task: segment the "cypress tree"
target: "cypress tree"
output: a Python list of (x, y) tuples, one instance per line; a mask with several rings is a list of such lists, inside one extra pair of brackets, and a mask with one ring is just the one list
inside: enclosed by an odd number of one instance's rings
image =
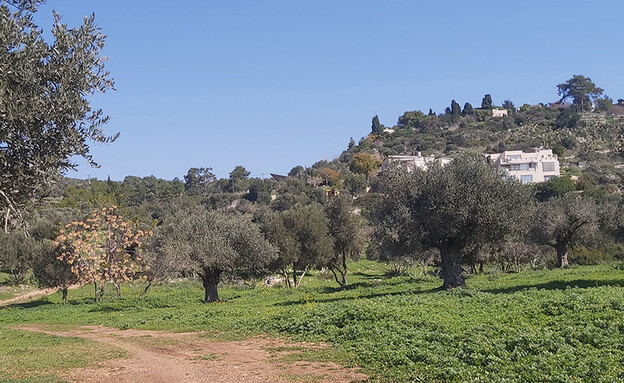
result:
[(465, 103), (462, 113), (463, 116), (470, 115), (474, 115), (474, 109), (472, 105), (471, 104), (467, 102), (468, 103)]
[(482, 101), (481, 108), (484, 109), (490, 110), (493, 109), (493, 104), (491, 94), (486, 94), (483, 99)]
[(373, 134), (378, 134), (383, 132), (383, 128), (379, 121), (379, 119), (377, 115), (375, 115), (372, 120), (372, 124), (371, 131)]

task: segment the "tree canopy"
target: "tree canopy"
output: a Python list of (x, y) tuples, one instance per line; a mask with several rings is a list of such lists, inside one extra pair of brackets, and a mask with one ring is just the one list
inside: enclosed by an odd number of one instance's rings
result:
[(97, 26), (93, 15), (85, 18), (83, 24), (76, 28), (70, 28), (61, 22), (61, 16), (55, 13), (52, 29), (52, 39), (49, 44), (43, 37), (43, 33), (33, 21), (33, 13), (40, 1), (10, 1), (19, 9), (13, 10), (7, 5), (0, 5), (1, 28), (0, 33), (0, 98), (0, 207), (5, 215), (5, 232), (11, 219), (16, 223), (23, 221), (21, 210), (37, 197), (41, 197), (43, 190), (63, 172), (76, 166), (72, 161), (72, 156), (82, 156), (93, 166), (97, 166), (89, 151), (89, 142), (106, 143), (114, 141), (118, 135), (106, 136), (100, 127), (109, 120), (101, 110), (92, 108), (89, 99), (92, 94), (113, 89), (113, 80), (105, 68), (106, 57), (100, 55), (104, 45), (105, 37)]
[(375, 170), (381, 166), (381, 161), (370, 154), (366, 153), (357, 153), (353, 156), (349, 166), (350, 170), (355, 173), (364, 175), (367, 177)]
[(562, 196), (552, 198), (541, 204), (534, 220), (535, 224), (532, 230), (533, 236), (538, 243), (550, 246), (557, 252), (557, 267), (565, 267), (569, 265), (568, 254), (570, 249), (586, 240), (596, 232), (599, 220), (597, 207), (594, 201), (588, 198), (584, 198), (575, 193), (568, 193)]
[(406, 254), (436, 248), (441, 252), (443, 288), (463, 286), (465, 282), (461, 265), (462, 258), (481, 246), (502, 241), (513, 232), (525, 209), (518, 209), (518, 206), (529, 206), (530, 192), (516, 180), (503, 177), (501, 173), (491, 167), (479, 156), (463, 155), (446, 166), (434, 165), (425, 170), (416, 170), (410, 173), (400, 170), (385, 171), (381, 174), (377, 190), (383, 197), (377, 208), (377, 224), (382, 230), (377, 231), (376, 240), (387, 243), (386, 248)]
[(482, 98), (481, 108), (484, 109), (488, 110), (493, 108), (493, 103), (492, 99), (491, 94), (487, 94)]
[(215, 175), (210, 167), (203, 168), (190, 168), (187, 173), (184, 177), (184, 187), (188, 192), (193, 193), (198, 193), (206, 189), (210, 186), (215, 183), (217, 179)]
[(375, 134), (379, 134), (383, 132), (383, 127), (380, 123), (379, 119), (377, 115), (375, 115), (372, 120), (371, 131), (371, 133)]
[(260, 231), (258, 226), (245, 217), (199, 208), (188, 211), (181, 210), (168, 220), (159, 231), (157, 240), (160, 244), (160, 249), (162, 256), (167, 258), (170, 269), (176, 270), (180, 272), (195, 272), (201, 277), (205, 291), (204, 303), (215, 302), (219, 300), (217, 287), (223, 273), (242, 269), (246, 269), (254, 273), (261, 272), (271, 262), (276, 258), (276, 250), (265, 238)]
[(474, 113), (474, 109), (472, 105), (470, 103), (466, 102), (463, 109), (462, 114), (462, 116), (466, 116), (473, 115)]
[(591, 110), (593, 107), (593, 101), (597, 100), (602, 95), (604, 90), (602, 88), (598, 87), (592, 82), (591, 78), (580, 75), (575, 75), (565, 82), (557, 85), (558, 93), (561, 97), (562, 102), (570, 98), (573, 100), (573, 104), (580, 112)]
[(262, 223), (262, 229), (269, 241), (279, 249), (278, 257), (271, 267), (282, 272), (288, 286), (297, 287), (309, 268), (324, 263), (324, 258), (332, 255), (333, 241), (329, 233), (328, 221), (324, 211), (319, 204), (312, 203), (307, 205), (298, 204), (288, 210), (282, 212), (269, 214), (265, 217)]
[(239, 192), (246, 188), (248, 184), (247, 181), (249, 177), (250, 172), (242, 166), (238, 165), (233, 170), (230, 174), (230, 182), (231, 188), (233, 192)]

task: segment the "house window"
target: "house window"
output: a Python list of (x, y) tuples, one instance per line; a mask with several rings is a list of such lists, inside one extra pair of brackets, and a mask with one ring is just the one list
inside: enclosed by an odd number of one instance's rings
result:
[(518, 160), (522, 159), (522, 156), (520, 155), (508, 155), (507, 158), (507, 160)]
[(514, 171), (521, 170), (531, 170), (535, 168), (530, 164), (526, 163), (522, 163), (524, 164), (512, 164), (510, 165), (510, 169)]
[(543, 165), (543, 171), (548, 172), (555, 171), (555, 163), (553, 162), (544, 162)]
[(544, 176), (544, 181), (548, 181), (556, 176), (548, 175), (546, 176)]
[(521, 178), (521, 182), (524, 183), (532, 183), (533, 181), (533, 176), (531, 175), (522, 175)]

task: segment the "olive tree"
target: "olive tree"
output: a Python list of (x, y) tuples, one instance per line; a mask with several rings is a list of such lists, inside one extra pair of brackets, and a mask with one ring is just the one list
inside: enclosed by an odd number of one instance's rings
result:
[(0, 234), (0, 267), (9, 271), (11, 283), (16, 285), (23, 283), (26, 278), (28, 272), (32, 261), (41, 250), (41, 243), (33, 238), (27, 236), (20, 232), (6, 233)]
[(182, 272), (192, 272), (200, 275), (205, 291), (205, 303), (219, 301), (218, 292), (218, 285), (223, 273), (243, 269), (253, 272), (262, 272), (276, 257), (276, 250), (265, 238), (256, 225), (244, 216), (233, 215), (201, 208), (197, 208), (189, 211), (179, 211), (166, 222), (158, 233), (159, 250), (168, 263), (170, 269)]
[(61, 258), (61, 253), (59, 247), (55, 246), (50, 240), (43, 240), (41, 250), (33, 260), (32, 265), (33, 274), (36, 278), (40, 287), (47, 288), (58, 288), (62, 295), (62, 299), (63, 303), (67, 303), (68, 290), (71, 286), (80, 282), (80, 276), (72, 266), (72, 264)]
[(76, 28), (70, 28), (61, 22), (61, 16), (55, 13), (51, 39), (44, 39), (43, 32), (34, 22), (33, 16), (42, 0), (18, 1), (8, 0), (0, 4), (0, 112), (0, 206), (2, 210), (4, 231), (8, 231), (12, 225), (24, 224), (23, 211), (30, 202), (44, 194), (45, 187), (56, 179), (62, 172), (75, 167), (71, 157), (80, 156), (88, 160), (92, 166), (97, 166), (89, 152), (89, 142), (104, 143), (114, 141), (116, 135), (109, 137), (102, 132), (101, 127), (108, 119), (101, 110), (91, 108), (90, 99), (92, 93), (105, 92), (113, 87), (113, 81), (104, 66), (107, 57), (100, 55), (106, 39), (94, 22), (94, 16), (86, 17), (82, 25)]
[(433, 165), (424, 170), (406, 171), (397, 168), (383, 172), (376, 188), (382, 196), (377, 207), (380, 211), (373, 215), (380, 218), (377, 223), (381, 230), (377, 230), (376, 241), (389, 243), (398, 251), (406, 254), (433, 248), (439, 250), (441, 259), (441, 275), (444, 281), (442, 288), (447, 289), (465, 285), (464, 271), (462, 267), (462, 258), (473, 253), (475, 248), (502, 241), (514, 232), (515, 224), (526, 212), (525, 207), (530, 205), (530, 192), (515, 179), (507, 177), (487, 164), (481, 156), (464, 155), (445, 166)]
[(570, 249), (588, 239), (595, 234), (598, 228), (599, 221), (597, 205), (593, 200), (573, 193), (569, 193), (559, 197), (554, 197), (540, 204), (534, 220), (535, 225), (532, 230), (532, 235), (536, 242), (550, 246), (556, 251), (557, 259), (557, 267), (568, 267), (568, 253)]
[(326, 208), (329, 232), (333, 240), (333, 251), (326, 255), (322, 263), (332, 272), (337, 283), (342, 287), (347, 286), (347, 260), (352, 259), (357, 260), (362, 254), (366, 245), (367, 240), (365, 231), (364, 220), (352, 207), (351, 199), (343, 196), (338, 196), (330, 201)]
[(280, 212), (267, 214), (262, 220), (262, 229), (268, 240), (278, 248), (278, 257), (272, 264), (272, 268), (279, 271), (283, 274), (288, 287), (298, 287), (309, 268), (320, 265), (325, 262), (324, 258), (331, 255), (333, 251), (333, 242), (329, 232), (328, 221), (322, 206), (315, 203), (305, 205), (297, 204), (288, 210)]

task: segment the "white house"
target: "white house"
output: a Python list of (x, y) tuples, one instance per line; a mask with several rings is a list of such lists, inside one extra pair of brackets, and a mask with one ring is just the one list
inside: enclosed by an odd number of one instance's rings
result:
[(438, 158), (436, 159), (434, 155), (426, 157), (422, 156), (420, 151), (417, 156), (407, 155), (390, 155), (386, 161), (382, 164), (382, 169), (385, 170), (393, 166), (399, 167), (409, 172), (418, 169), (426, 169), (428, 165), (437, 162), (443, 166), (449, 163), (452, 159), (444, 157)]
[(508, 111), (507, 109), (503, 109), (495, 108), (496, 109), (492, 109), (492, 116), (495, 117), (499, 117), (508, 116)]
[(489, 155), (490, 162), (495, 167), (499, 169), (504, 170), (511, 176), (518, 178), (523, 183), (534, 183), (543, 182), (555, 177), (560, 176), (560, 167), (557, 155), (553, 154), (551, 149), (534, 149), (534, 152), (526, 153), (522, 151), (506, 151), (502, 153), (494, 154)]

